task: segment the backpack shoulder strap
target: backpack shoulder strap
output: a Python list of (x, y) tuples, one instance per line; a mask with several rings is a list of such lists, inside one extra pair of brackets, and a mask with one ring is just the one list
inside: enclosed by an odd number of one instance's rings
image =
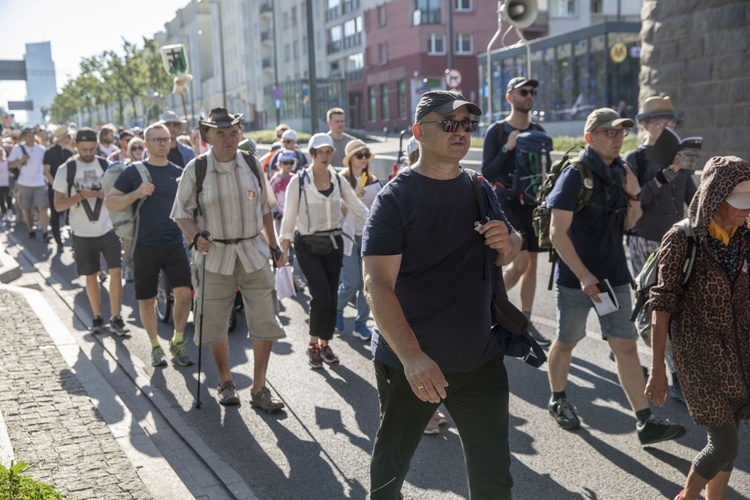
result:
[(691, 226), (689, 218), (686, 218), (674, 224), (677, 227), (687, 235), (687, 246), (682, 269), (683, 275), (683, 279), (682, 284), (685, 285), (691, 277), (695, 262), (698, 246), (698, 240), (695, 234), (693, 227)]
[(193, 214), (194, 218), (198, 215), (202, 215), (202, 209), (200, 203), (200, 195), (202, 191), (207, 169), (207, 159), (206, 155), (209, 153), (205, 153), (195, 158), (195, 174), (196, 176), (195, 185), (196, 207)]
[(69, 198), (71, 195), (72, 189), (74, 185), (77, 166), (75, 158), (71, 158), (67, 163), (66, 175), (67, 183), (67, 194)]
[(591, 171), (580, 158), (574, 157), (570, 159), (569, 164), (574, 166), (578, 172), (581, 179), (581, 183), (578, 194), (574, 212), (577, 213), (590, 203), (590, 201), (592, 194), (592, 189), (586, 187), (587, 180), (593, 185), (593, 177)]
[(135, 166), (141, 176), (142, 182), (147, 182), (151, 183), (152, 181), (149, 171), (143, 163), (144, 162), (134, 162), (131, 166)]
[(256, 177), (262, 189), (264, 184), (262, 181), (262, 177), (259, 165), (257, 164), (257, 160), (254, 155), (243, 151), (240, 151), (245, 161), (250, 168), (253, 173)]
[(105, 158), (97, 156), (97, 159), (102, 170), (104, 172), (106, 171), (109, 165), (109, 163)]
[(500, 120), (496, 122), (497, 126), (498, 142), (501, 146), (499, 147), (502, 147), (502, 145), (505, 134), (504, 128), (506, 123), (506, 120)]

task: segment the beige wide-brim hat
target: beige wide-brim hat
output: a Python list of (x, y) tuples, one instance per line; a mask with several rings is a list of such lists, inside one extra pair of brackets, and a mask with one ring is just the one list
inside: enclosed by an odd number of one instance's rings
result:
[(58, 143), (63, 139), (70, 136), (70, 132), (67, 126), (60, 126), (55, 129), (54, 136), (54, 143)]
[(669, 97), (654, 96), (647, 98), (644, 102), (643, 107), (640, 113), (636, 116), (636, 120), (640, 122), (651, 119), (656, 119), (660, 118), (674, 120), (675, 116), (674, 108)]
[[(342, 162), (343, 166), (350, 167), (350, 161), (353, 156), (358, 152), (364, 149), (369, 149), (369, 146), (363, 141), (359, 139), (354, 139), (347, 143), (345, 150), (346, 154)], [(371, 156), (368, 161), (373, 159), (375, 155), (370, 151)]]

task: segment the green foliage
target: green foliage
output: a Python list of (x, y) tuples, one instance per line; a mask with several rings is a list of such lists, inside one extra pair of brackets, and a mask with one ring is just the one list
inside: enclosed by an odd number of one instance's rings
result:
[[(586, 143), (583, 137), (558, 136), (553, 138), (553, 146), (555, 151), (564, 152), (576, 145), (585, 145)], [(621, 151), (624, 155), (625, 152), (636, 148), (638, 144), (637, 136), (631, 135), (624, 139)], [(471, 137), (471, 148), (483, 148), (483, 138), (477, 137)]]
[(7, 500), (61, 500), (65, 498), (50, 485), (36, 481), (34, 478), (27, 474), (22, 474), (27, 468), (27, 463), (23, 461), (11, 462), (11, 467), (7, 468), (0, 463), (0, 498)]

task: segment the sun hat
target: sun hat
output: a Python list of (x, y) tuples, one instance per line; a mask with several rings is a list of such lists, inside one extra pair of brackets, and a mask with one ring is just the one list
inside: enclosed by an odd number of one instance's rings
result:
[(199, 129), (201, 137), (206, 142), (206, 134), (209, 128), (226, 128), (241, 123), (243, 116), (242, 114), (231, 114), (224, 108), (215, 108), (210, 111), (208, 120), (199, 120)]
[[(350, 167), (350, 160), (355, 154), (363, 149), (369, 149), (368, 145), (363, 141), (359, 139), (354, 139), (347, 143), (345, 149), (345, 156), (342, 162), (343, 166)], [(370, 159), (374, 158), (375, 155), (370, 152), (371, 156)]]
[(653, 96), (646, 99), (643, 104), (641, 112), (636, 116), (636, 120), (640, 122), (651, 119), (662, 118), (673, 120), (675, 119), (675, 115), (673, 106), (670, 97)]

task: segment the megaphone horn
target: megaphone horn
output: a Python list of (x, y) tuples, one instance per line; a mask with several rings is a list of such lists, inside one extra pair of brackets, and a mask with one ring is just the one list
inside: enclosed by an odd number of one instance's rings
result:
[(525, 28), (533, 24), (538, 14), (537, 0), (507, 0), (501, 7), (501, 17), (515, 27), (520, 29)]

